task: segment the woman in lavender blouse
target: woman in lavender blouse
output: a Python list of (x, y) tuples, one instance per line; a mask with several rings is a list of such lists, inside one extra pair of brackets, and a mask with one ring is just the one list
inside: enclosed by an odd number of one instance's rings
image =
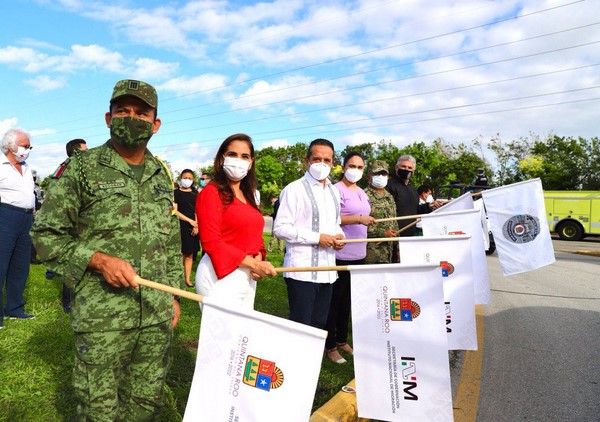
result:
[[(358, 152), (350, 152), (344, 157), (343, 166), (343, 179), (334, 185), (340, 191), (341, 206), (340, 208), (342, 227), (346, 239), (363, 239), (367, 237), (367, 226), (374, 223), (374, 219), (370, 215), (370, 205), (367, 195), (356, 183), (362, 178), (365, 165), (364, 160)], [(328, 332), (326, 343), (326, 355), (332, 361), (338, 363), (345, 363), (346, 361), (339, 352), (340, 350), (349, 354), (353, 354), (353, 349), (347, 342), (348, 328), (349, 324), (351, 295), (350, 286), (350, 273), (346, 271), (338, 271), (338, 278), (334, 284), (326, 328)], [(336, 252), (336, 265), (355, 265), (364, 264), (366, 253), (366, 243), (347, 243), (343, 249)]]

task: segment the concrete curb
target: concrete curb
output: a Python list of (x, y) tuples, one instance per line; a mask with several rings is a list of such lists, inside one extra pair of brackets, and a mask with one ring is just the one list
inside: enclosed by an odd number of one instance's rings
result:
[[(357, 411), (356, 394), (342, 391), (340, 391), (320, 408), (314, 412), (309, 420), (311, 422), (365, 422), (370, 420), (357, 417)], [(355, 380), (351, 380), (347, 385), (349, 387), (355, 388)]]
[(600, 251), (590, 250), (573, 250), (559, 249), (555, 249), (555, 252), (570, 253), (582, 255), (600, 257)]

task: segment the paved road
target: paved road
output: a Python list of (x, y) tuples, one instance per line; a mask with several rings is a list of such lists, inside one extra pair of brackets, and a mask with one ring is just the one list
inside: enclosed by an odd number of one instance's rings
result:
[(496, 254), (488, 258), (492, 292), (492, 304), (483, 307), (485, 318), (485, 335), (480, 396), (477, 421), (600, 421), (600, 257), (580, 255), (559, 251), (564, 250), (591, 250), (600, 252), (600, 239), (587, 239), (581, 242), (553, 241), (557, 259), (555, 264), (527, 273), (506, 277), (502, 276)]

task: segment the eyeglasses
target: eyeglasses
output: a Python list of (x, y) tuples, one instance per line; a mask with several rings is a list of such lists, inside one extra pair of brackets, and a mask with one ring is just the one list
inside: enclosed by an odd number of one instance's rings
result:
[(27, 150), (32, 150), (33, 148), (34, 147), (30, 145), (28, 146), (19, 146), (22, 147)]

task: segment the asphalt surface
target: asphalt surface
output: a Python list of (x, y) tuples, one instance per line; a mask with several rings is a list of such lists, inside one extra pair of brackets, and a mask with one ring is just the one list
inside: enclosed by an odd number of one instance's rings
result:
[(543, 421), (600, 421), (600, 238), (576, 242), (553, 240), (556, 258), (554, 264), (529, 272), (508, 277), (502, 276), (496, 254), (488, 258), (492, 292), (492, 304), (484, 306), (485, 324), (485, 337), (477, 421), (511, 421), (520, 420)]

